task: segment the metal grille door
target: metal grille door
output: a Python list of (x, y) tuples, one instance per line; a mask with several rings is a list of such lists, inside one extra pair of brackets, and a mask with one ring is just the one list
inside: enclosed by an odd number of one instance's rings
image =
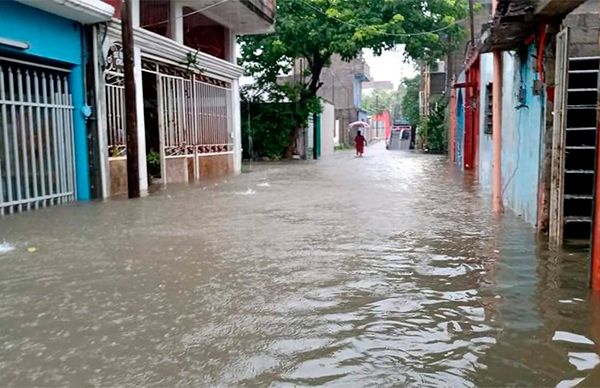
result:
[(0, 58), (0, 215), (46, 206), (64, 203), (75, 199), (75, 187), (73, 153), (73, 113), (72, 98), (69, 92), (68, 71), (56, 68), (44, 67), (31, 63), (9, 60)]

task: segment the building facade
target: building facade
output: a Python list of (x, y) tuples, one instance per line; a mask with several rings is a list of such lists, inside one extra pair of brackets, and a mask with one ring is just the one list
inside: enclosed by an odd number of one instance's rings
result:
[(356, 121), (367, 121), (368, 113), (361, 109), (362, 101), (362, 91), (363, 83), (370, 81), (370, 73), (369, 66), (362, 57), (357, 58), (349, 62), (344, 61), (338, 56), (334, 56), (330, 66), (324, 69), (321, 76), (321, 81), (323, 84), (318, 93), (320, 97), (332, 103), (335, 107), (335, 112), (336, 128), (338, 128), (338, 142), (342, 144), (353, 145), (349, 129), (349, 124)]
[[(137, 86), (136, 106), (138, 118), (139, 181), (141, 190), (147, 190), (150, 184), (188, 183), (207, 177), (241, 171), (241, 132), (239, 98), (239, 78), (243, 71), (235, 62), (235, 40), (237, 35), (269, 32), (274, 27), (275, 5), (273, 0), (222, 2), (216, 4), (207, 0), (180, 1), (176, 0), (133, 0), (133, 8), (135, 77)], [(127, 156), (124, 121), (125, 108), (121, 46), (121, 31), (118, 11), (114, 19), (105, 27), (95, 29), (95, 41), (97, 45), (96, 71), (98, 118), (98, 148), (100, 195), (106, 197), (125, 193), (127, 186), (126, 161)], [(116, 4), (117, 0), (104, 0)]]
[[(461, 168), (474, 171), (482, 186), (498, 194), (500, 205), (514, 212), (549, 236), (549, 244), (558, 248), (564, 244), (588, 245), (593, 240), (595, 225), (599, 225), (596, 188), (597, 182), (598, 97), (600, 93), (600, 51), (597, 44), (600, 24), (597, 0), (558, 1), (546, 0), (538, 2), (499, 0), (487, 28), (483, 29), (475, 45), (468, 50), (463, 69), (454, 80), (450, 101), (450, 158)], [(600, 289), (600, 249), (594, 256), (598, 263), (596, 275)]]
[(0, 2), (0, 215), (64, 203), (75, 200), (87, 200), (91, 198), (89, 159), (88, 128), (92, 102), (88, 98), (86, 91), (86, 72), (89, 67), (89, 39), (92, 31), (90, 26), (96, 23), (109, 21), (114, 11), (113, 7), (98, 0), (48, 0), (44, 1), (26, 0), (9, 0)]

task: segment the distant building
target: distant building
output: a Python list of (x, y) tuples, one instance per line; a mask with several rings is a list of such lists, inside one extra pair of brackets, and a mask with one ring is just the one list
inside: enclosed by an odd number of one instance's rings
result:
[[(363, 83), (370, 81), (370, 68), (362, 57), (357, 58), (348, 62), (344, 61), (338, 56), (334, 54), (330, 66), (322, 70), (320, 79), (322, 85), (318, 92), (318, 96), (335, 106), (335, 144), (352, 145), (352, 139), (347, 127), (351, 123), (357, 121), (367, 121), (368, 113), (361, 109)], [(291, 75), (279, 77), (278, 83), (290, 83), (299, 82), (300, 78), (307, 66), (305, 59), (297, 59)]]
[(362, 85), (363, 90), (371, 89), (372, 90), (393, 90), (394, 86), (392, 82), (390, 81), (372, 81), (368, 82), (364, 82)]

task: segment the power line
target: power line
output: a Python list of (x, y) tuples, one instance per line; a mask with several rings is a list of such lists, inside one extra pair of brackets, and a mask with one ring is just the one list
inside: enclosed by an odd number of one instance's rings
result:
[[(394, 33), (380, 32), (381, 35), (396, 37), (405, 37), (418, 36), (441, 32), (451, 27), (468, 19), (466, 16), (465, 18), (457, 20), (444, 27), (435, 30), (429, 31), (425, 31), (413, 33)], [(329, 15), (321, 9), (309, 3), (304, 0), (300, 0), (304, 5), (318, 12), (328, 18), (353, 28), (359, 28), (366, 27), (363, 25), (358, 25), (351, 23), (345, 21), (330, 15)]]
[[(173, 19), (178, 19), (193, 15), (207, 10), (222, 4), (231, 0), (222, 0), (210, 5), (200, 9), (182, 15), (175, 18)], [(162, 21), (141, 26), (143, 28), (159, 25), (169, 23), (170, 19), (167, 19)]]

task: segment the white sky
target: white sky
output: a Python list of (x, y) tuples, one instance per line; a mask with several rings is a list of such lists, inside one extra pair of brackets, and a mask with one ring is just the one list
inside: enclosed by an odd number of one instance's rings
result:
[[(391, 81), (396, 89), (403, 78), (411, 78), (418, 74), (414, 62), (405, 62), (404, 51), (402, 44), (392, 51), (384, 51), (380, 57), (374, 56), (372, 50), (364, 50), (363, 55), (369, 66), (372, 80), (377, 81)], [(252, 77), (242, 77), (241, 81), (241, 85), (245, 85), (253, 82)], [(239, 52), (239, 48), (236, 44), (236, 48)]]
[(405, 62), (404, 51), (404, 46), (397, 46), (396, 50), (383, 52), (381, 56), (378, 57), (374, 56), (372, 50), (364, 50), (364, 57), (370, 68), (370, 72), (372, 80), (377, 81), (391, 81), (396, 89), (402, 79), (414, 77), (417, 73), (415, 65), (412, 61), (409, 63)]

